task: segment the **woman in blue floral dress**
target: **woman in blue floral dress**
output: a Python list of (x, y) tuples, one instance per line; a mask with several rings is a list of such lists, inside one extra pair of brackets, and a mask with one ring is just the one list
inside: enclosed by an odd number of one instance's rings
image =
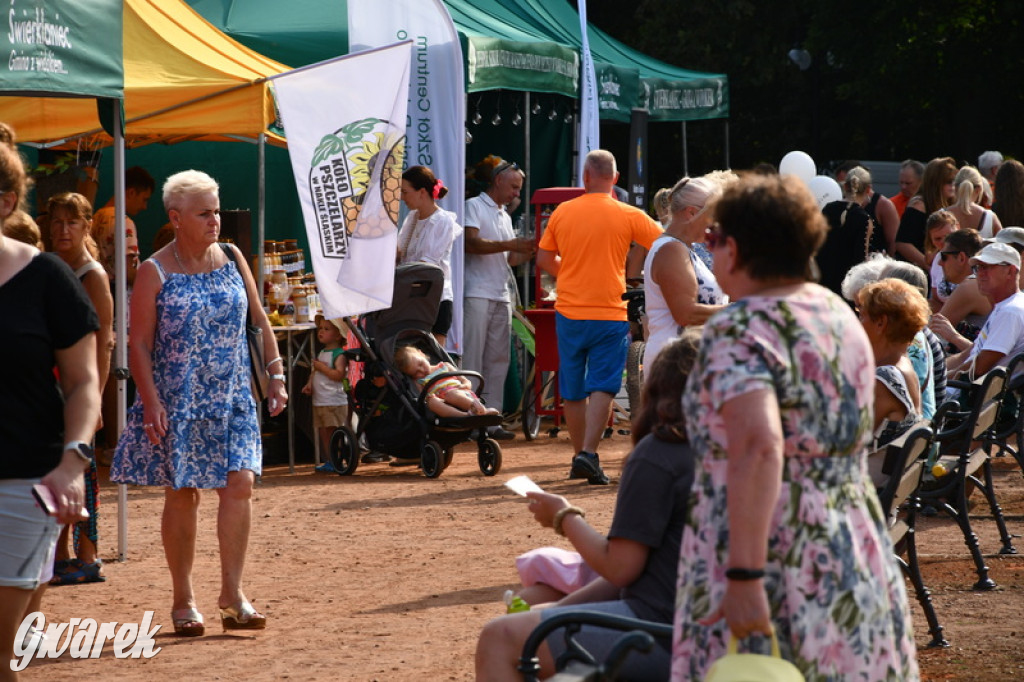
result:
[(112, 464), (111, 481), (165, 487), (162, 536), (173, 585), (172, 622), (177, 635), (200, 636), (206, 629), (192, 589), (191, 571), (195, 550), (199, 489), (216, 489), (219, 495), (218, 529), (222, 575), (219, 605), (224, 629), (256, 629), (265, 627), (265, 617), (254, 610), (243, 593), (241, 583), (251, 517), (251, 497), (255, 476), (261, 472), (261, 447), (256, 405), (250, 388), (248, 347), (245, 334), (246, 310), (262, 328), (270, 378), (268, 405), (272, 416), (282, 412), (287, 400), (278, 348), (244, 258), (234, 246), (218, 244), (220, 226), (218, 184), (204, 172), (186, 171), (171, 176), (163, 187), (163, 200), (176, 237), (139, 268), (131, 303), (130, 364), (138, 390)]
[(724, 192), (708, 235), (717, 281), (735, 302), (706, 323), (701, 351), (684, 395), (684, 414), (698, 461), (689, 517), (681, 543), (673, 655), (672, 681), (702, 680), (711, 663), (725, 653), (730, 634), (740, 639), (775, 629), (782, 656), (796, 664), (808, 681), (918, 680), (919, 676), (904, 584), (866, 468), (865, 447), (871, 437), (874, 363), (864, 331), (845, 302), (809, 280), (810, 261), (824, 237), (826, 226), (812, 196), (796, 177), (747, 178)]

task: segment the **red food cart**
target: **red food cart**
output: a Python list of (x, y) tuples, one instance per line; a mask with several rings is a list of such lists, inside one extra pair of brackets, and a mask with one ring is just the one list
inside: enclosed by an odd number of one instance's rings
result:
[[(557, 432), (562, 420), (562, 409), (557, 380), (559, 361), (555, 324), (554, 298), (548, 295), (551, 284), (545, 281), (549, 278), (539, 268), (535, 268), (533, 288), (535, 299), (532, 306), (524, 310), (524, 314), (534, 328), (535, 352), (532, 371), (527, 369), (524, 385), (523, 416), (524, 433), (529, 440), (537, 436), (541, 416), (552, 416), (555, 426), (553, 432)], [(557, 205), (581, 195), (586, 191), (578, 187), (555, 187), (536, 190), (531, 199), (535, 221), (535, 237), (538, 247), (547, 222)]]

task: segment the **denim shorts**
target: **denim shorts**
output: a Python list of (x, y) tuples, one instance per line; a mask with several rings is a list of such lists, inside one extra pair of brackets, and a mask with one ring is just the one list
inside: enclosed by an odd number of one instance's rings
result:
[(597, 391), (616, 395), (620, 389), (629, 345), (629, 323), (625, 321), (601, 320), (573, 320), (556, 312), (556, 331), (559, 359), (559, 389), (563, 399), (573, 401), (585, 399), (590, 393)]
[[(671, 655), (667, 646), (668, 642), (660, 643), (657, 639), (655, 645), (647, 654), (633, 649), (627, 656), (625, 662), (619, 673), (620, 678), (635, 681), (660, 682), (669, 678), (671, 663)], [(627, 633), (620, 630), (609, 629), (596, 626), (586, 625), (573, 638), (579, 643), (600, 662), (604, 661), (617, 641)], [(541, 611), (542, 620), (567, 611), (587, 610), (632, 618), (637, 617), (625, 601), (621, 601), (603, 602), (546, 608)], [(553, 657), (557, 659), (566, 649), (563, 629), (557, 629), (547, 636), (545, 640)]]
[(0, 483), (0, 586), (33, 590), (51, 577), (56, 542), (60, 527), (54, 518), (46, 515), (36, 503), (30, 489), (40, 479), (2, 479)]

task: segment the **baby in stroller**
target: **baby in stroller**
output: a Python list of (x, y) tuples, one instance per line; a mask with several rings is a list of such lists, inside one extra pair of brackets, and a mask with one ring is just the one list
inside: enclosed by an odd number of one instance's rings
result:
[[(432, 412), (443, 417), (461, 417), (469, 415), (500, 414), (496, 408), (486, 408), (473, 391), (471, 383), (464, 376), (451, 376), (440, 380), (430, 386), (425, 403)], [(420, 386), (426, 386), (430, 380), (442, 373), (459, 371), (457, 367), (444, 361), (431, 365), (425, 353), (414, 346), (402, 346), (395, 353), (395, 365), (400, 371), (417, 381)]]
[[(350, 361), (366, 363), (366, 376), (357, 383), (354, 392), (355, 413), (358, 417), (356, 430), (343, 426), (333, 433), (330, 450), (332, 464), (340, 475), (351, 475), (359, 464), (361, 444), (372, 451), (390, 456), (392, 466), (418, 463), (427, 478), (438, 477), (451, 461), (455, 446), (468, 441), (476, 441), (479, 468), (484, 475), (492, 476), (500, 471), (502, 456), (499, 444), (489, 437), (487, 429), (501, 422), (501, 414), (485, 408), (472, 390), (472, 386), (482, 387), (483, 379), (478, 373), (458, 369), (430, 332), (436, 318), (442, 292), (443, 273), (439, 267), (421, 262), (398, 266), (395, 272), (395, 285), (391, 307), (361, 316), (357, 324), (349, 321), (348, 325), (359, 344), (346, 351)], [(407, 355), (418, 366), (415, 372), (405, 368), (401, 358)], [(437, 386), (441, 395), (431, 396)]]

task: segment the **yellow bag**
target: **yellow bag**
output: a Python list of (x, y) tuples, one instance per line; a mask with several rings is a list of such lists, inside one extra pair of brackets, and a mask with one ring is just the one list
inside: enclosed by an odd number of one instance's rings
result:
[(805, 679), (797, 667), (790, 662), (781, 658), (777, 639), (773, 628), (771, 635), (771, 656), (756, 654), (737, 654), (737, 639), (731, 635), (727, 654), (713, 663), (706, 676), (704, 682), (805, 682)]

